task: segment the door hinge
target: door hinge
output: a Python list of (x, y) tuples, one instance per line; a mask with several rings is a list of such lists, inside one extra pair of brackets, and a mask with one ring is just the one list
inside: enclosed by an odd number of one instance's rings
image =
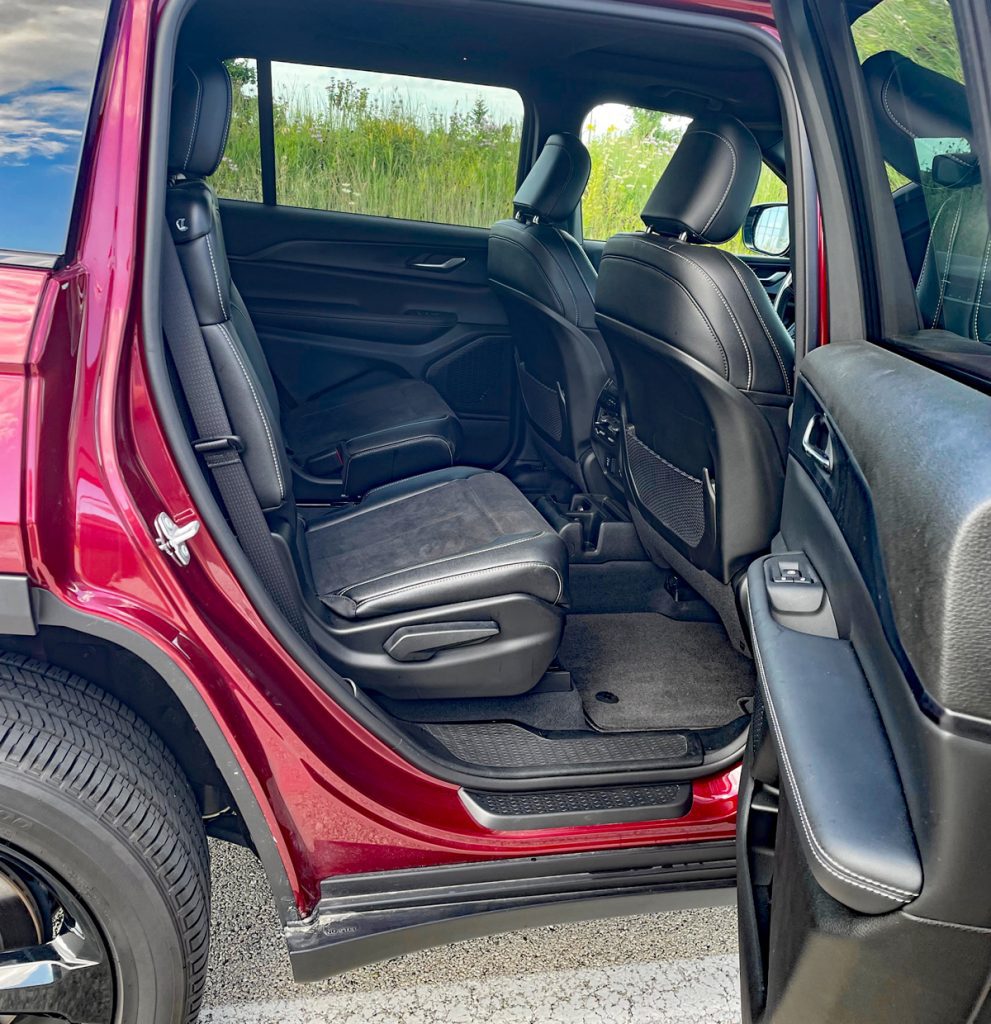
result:
[(154, 523), (157, 535), (157, 546), (181, 566), (188, 566), (191, 559), (191, 554), (187, 544), (198, 532), (200, 528), (200, 522), (195, 519), (189, 521), (180, 526), (176, 524), (167, 513), (161, 511), (156, 518)]

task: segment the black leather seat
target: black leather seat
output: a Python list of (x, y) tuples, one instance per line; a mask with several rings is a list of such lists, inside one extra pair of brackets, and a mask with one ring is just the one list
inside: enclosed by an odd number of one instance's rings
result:
[(581, 245), (561, 225), (569, 220), (581, 200), (590, 172), (590, 155), (580, 140), (572, 134), (552, 134), (514, 198), (515, 219), (496, 222), (489, 238), (488, 271), (491, 284), (505, 306), (514, 337), (524, 407), (541, 452), (551, 464), (585, 490), (598, 489), (589, 437), (597, 398), (611, 370), (609, 355), (595, 324), (594, 307), (596, 272)]
[[(883, 51), (866, 60), (863, 69), (886, 161), (905, 177), (919, 185), (925, 176), (932, 226), (916, 288), (923, 328), (949, 331), (965, 339), (991, 344), (991, 290), (985, 287), (989, 273), (991, 241), (981, 170), (970, 148), (973, 132), (965, 88), (958, 82), (922, 66), (895, 52)], [(936, 146), (919, 146), (919, 140), (940, 140)], [(958, 148), (948, 147), (943, 140), (961, 140)]]
[(413, 474), (454, 465), (462, 430), (458, 419), (434, 388), (422, 381), (377, 374), (345, 383), (295, 407), (281, 410), (277, 389), (245, 304), (231, 280), (216, 197), (206, 180), (218, 167), (226, 142), (231, 106), (231, 82), (225, 66), (217, 60), (177, 67), (173, 95), (169, 166), (174, 181), (168, 191), (167, 214), (177, 236), (181, 236), (183, 268), (214, 349), (227, 346), (227, 335), (236, 335), (274, 417), (280, 419), (299, 477), (340, 480), (340, 493), (358, 497), (372, 487)]
[[(444, 453), (444, 469), (381, 485), (350, 506), (302, 520), (296, 506), (290, 465), (274, 385), (255, 333), (230, 281), (214, 193), (201, 178), (176, 178), (167, 190), (168, 221), (229, 419), (242, 448), (242, 460), (274, 535), (281, 541), (288, 580), (300, 589), (315, 644), (327, 661), (359, 686), (399, 697), (486, 696), (522, 693), (537, 683), (558, 650), (567, 599), (568, 563), (565, 544), (507, 478), (488, 471), (450, 467), (451, 452)], [(198, 132), (172, 132), (170, 162), (173, 169), (209, 174), (220, 158), (217, 141), (223, 137), (223, 120), (217, 111), (217, 95), (229, 97), (227, 73), (212, 65), (190, 73), (200, 95)], [(372, 392), (348, 396), (332, 409), (343, 435), (369, 434), (362, 404)], [(178, 111), (188, 111), (179, 78)], [(209, 149), (201, 130), (215, 141)], [(347, 430), (352, 415), (357, 428)]]
[(736, 643), (743, 640), (732, 585), (755, 555), (767, 549), (779, 523), (795, 347), (756, 277), (742, 261), (711, 244), (725, 242), (740, 230), (753, 197), (761, 166), (761, 151), (749, 130), (734, 118), (714, 117), (693, 121), (642, 212), (647, 232), (616, 235), (606, 245), (600, 265), (596, 302), (598, 324), (612, 353), (621, 394), (624, 468), (629, 501), (643, 544), (657, 561), (671, 566), (715, 606)]

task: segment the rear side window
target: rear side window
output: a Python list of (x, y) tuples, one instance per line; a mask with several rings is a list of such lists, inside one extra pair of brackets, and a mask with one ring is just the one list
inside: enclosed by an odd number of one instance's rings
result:
[(83, 0), (65, 5), (39, 0), (4, 0), (0, 15), (0, 250), (57, 256), (64, 252), (108, 7), (108, 0)]
[[(512, 214), (522, 132), (523, 104), (518, 93), (506, 88), (274, 61), (271, 65), (276, 202), (283, 205), (401, 219), (483, 227)], [(258, 167), (257, 92), (252, 81), (253, 61), (236, 61), (233, 66), (243, 69), (225, 160), (213, 181), (220, 196), (257, 200), (258, 178), (246, 177), (248, 165)]]
[[(588, 239), (603, 240), (618, 232), (638, 231), (643, 229), (640, 212), (691, 122), (691, 118), (655, 110), (615, 103), (604, 103), (592, 109), (583, 121), (582, 138), (591, 155), (591, 175), (582, 203), (583, 232)], [(763, 166), (753, 203), (787, 202), (787, 187), (768, 167)], [(741, 233), (719, 247), (735, 253), (746, 253)]]

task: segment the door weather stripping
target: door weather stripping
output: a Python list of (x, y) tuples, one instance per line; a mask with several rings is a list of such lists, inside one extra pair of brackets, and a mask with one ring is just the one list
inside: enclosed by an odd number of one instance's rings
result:
[(178, 564), (185, 567), (189, 565), (191, 558), (191, 553), (186, 543), (198, 533), (201, 523), (194, 519), (182, 525), (177, 525), (167, 513), (161, 511), (155, 519), (155, 527), (157, 535), (157, 546)]

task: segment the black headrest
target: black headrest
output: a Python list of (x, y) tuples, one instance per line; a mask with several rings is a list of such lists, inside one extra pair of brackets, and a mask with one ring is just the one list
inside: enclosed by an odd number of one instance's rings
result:
[(191, 177), (207, 177), (217, 169), (224, 152), (230, 120), (232, 97), (230, 76), (225, 65), (218, 59), (177, 65), (173, 84), (169, 150), (169, 171), (181, 172)]
[(514, 208), (526, 216), (536, 216), (548, 222), (561, 222), (570, 217), (580, 202), (589, 178), (591, 161), (588, 151), (579, 138), (571, 133), (557, 133), (548, 137), (539, 156), (514, 197)]
[(964, 86), (945, 76), (921, 66), (894, 51), (883, 51), (864, 61), (863, 71), (876, 121), (884, 159), (900, 173), (911, 180), (918, 182), (922, 172), (930, 167), (920, 168), (916, 139), (972, 138), (972, 128)]
[(689, 127), (643, 209), (641, 216), (648, 228), (666, 235), (685, 235), (692, 241), (718, 244), (731, 238), (741, 229), (752, 202), (761, 169), (761, 150), (753, 135), (740, 121), (728, 116), (697, 118)]

